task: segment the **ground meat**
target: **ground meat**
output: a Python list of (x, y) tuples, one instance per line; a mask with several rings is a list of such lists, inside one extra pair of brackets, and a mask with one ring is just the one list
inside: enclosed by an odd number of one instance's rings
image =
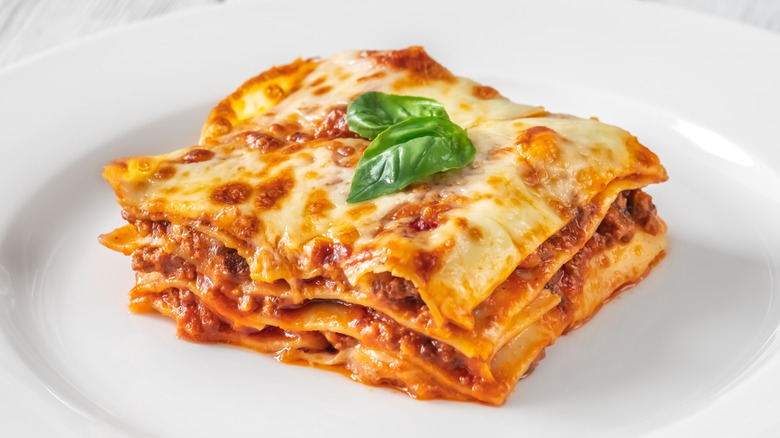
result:
[(565, 309), (569, 306), (571, 301), (582, 292), (584, 281), (588, 272), (590, 259), (597, 253), (618, 244), (624, 244), (630, 242), (637, 230), (641, 229), (650, 234), (657, 234), (660, 229), (660, 221), (650, 196), (640, 190), (622, 191), (611, 205), (595, 233), (581, 250), (557, 272), (551, 278), (545, 287), (562, 298), (560, 306)]
[(655, 235), (660, 231), (660, 221), (658, 217), (656, 208), (652, 201), (652, 197), (641, 190), (633, 190), (628, 193), (627, 198), (627, 206), (630, 211), (633, 218), (648, 234)]
[(146, 273), (153, 272), (159, 272), (168, 277), (178, 278), (190, 281), (196, 280), (196, 269), (194, 265), (188, 263), (183, 259), (170, 254), (161, 249), (156, 247), (145, 246), (137, 249), (132, 255), (132, 268), (137, 271)]
[[(236, 285), (250, 280), (250, 269), (246, 260), (235, 249), (226, 247), (221, 242), (202, 233), (190, 227), (182, 225), (173, 225), (166, 221), (152, 221), (135, 219), (127, 213), (125, 219), (132, 223), (141, 236), (165, 237), (176, 245), (200, 270), (209, 275), (214, 283), (221, 283), (226, 282)], [(133, 253), (133, 269), (145, 272), (158, 271), (168, 275), (180, 266), (170, 265), (174, 263), (183, 264), (185, 260), (164, 252), (161, 248), (149, 247), (141, 247)], [(195, 276), (187, 276), (186, 280), (193, 280)]]
[(387, 316), (372, 309), (363, 309), (363, 315), (355, 319), (355, 326), (361, 333), (360, 339), (368, 345), (382, 349), (399, 352), (414, 351), (421, 357), (460, 380), (462, 384), (471, 385), (482, 383), (483, 379), (480, 375), (481, 361), (474, 358), (468, 358), (448, 344), (432, 339), (417, 332), (405, 328)]
[(610, 244), (614, 242), (627, 243), (633, 238), (636, 230), (636, 223), (627, 206), (627, 199), (624, 193), (621, 193), (613, 203), (598, 228), (597, 233), (606, 236)]
[(622, 191), (613, 203), (599, 226), (597, 233), (606, 237), (608, 246), (617, 242), (626, 243), (632, 239), (638, 227), (649, 234), (654, 235), (660, 231), (660, 223), (656, 209), (649, 195), (640, 190)]
[(371, 284), (371, 292), (378, 298), (394, 301), (411, 299), (416, 300), (420, 299), (418, 290), (412, 282), (406, 279), (393, 276), (389, 273), (381, 273), (375, 277)]
[(155, 221), (143, 219), (138, 219), (128, 212), (123, 210), (122, 213), (122, 217), (128, 222), (133, 225), (137, 232), (143, 237), (151, 236), (154, 237), (160, 237), (165, 235), (170, 224), (168, 221)]
[(347, 105), (339, 105), (331, 108), (321, 123), (316, 127), (314, 137), (317, 138), (326, 138), (330, 139), (341, 138), (360, 138), (360, 136), (349, 130), (346, 117)]
[(163, 293), (163, 299), (169, 303), (175, 310), (176, 318), (179, 323), (179, 333), (182, 337), (204, 341), (215, 341), (222, 338), (218, 333), (230, 331), (233, 325), (225, 322), (216, 314), (210, 310), (199, 300), (195, 294), (187, 290), (172, 288), (168, 288)]
[(536, 268), (540, 265), (547, 265), (554, 259), (556, 254), (570, 250), (585, 238), (585, 229), (591, 221), (596, 209), (594, 205), (589, 204), (577, 210), (574, 218), (558, 232), (551, 236), (539, 246), (536, 250), (520, 263), (518, 267), (522, 269), (532, 269)]
[(216, 263), (222, 268), (224, 276), (231, 276), (235, 278), (236, 282), (241, 282), (250, 278), (250, 268), (245, 258), (238, 254), (236, 250), (231, 248), (223, 247), (218, 251), (217, 256), (222, 258)]

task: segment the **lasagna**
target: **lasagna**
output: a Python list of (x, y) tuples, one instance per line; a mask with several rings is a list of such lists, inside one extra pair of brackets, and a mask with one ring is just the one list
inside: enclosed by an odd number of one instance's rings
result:
[[(394, 387), (420, 399), (440, 398), (503, 405), (519, 379), (531, 372), (557, 338), (587, 321), (611, 296), (639, 282), (664, 255), (666, 227), (644, 187), (668, 178), (657, 157), (626, 131), (596, 120), (549, 112), (541, 107), (514, 103), (492, 88), (452, 74), (418, 46), (396, 51), (347, 51), (325, 59), (302, 59), (271, 69), (247, 81), (212, 110), (205, 123), (199, 143), (164, 155), (120, 158), (104, 167), (103, 174), (113, 188), (127, 224), (99, 237), (102, 245), (131, 257), (137, 283), (130, 292), (130, 309), (135, 312), (155, 311), (176, 320), (178, 337), (194, 342), (233, 344), (273, 355), (280, 361), (337, 370), (364, 384)], [(347, 202), (355, 169), (370, 141), (349, 130), (347, 105), (366, 92), (423, 97), (439, 101), (453, 122), (465, 131), (476, 149), (473, 160), (463, 168), (436, 173), (393, 193), (358, 202)]]

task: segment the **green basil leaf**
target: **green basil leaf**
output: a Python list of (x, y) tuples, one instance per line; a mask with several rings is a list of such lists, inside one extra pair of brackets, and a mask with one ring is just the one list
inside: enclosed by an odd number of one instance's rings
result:
[(365, 138), (374, 139), (383, 131), (393, 125), (412, 117), (434, 116), (449, 120), (444, 107), (436, 100), (421, 97), (396, 95), (377, 92), (367, 92), (354, 99), (348, 106), (346, 116), (348, 125), (350, 130)]
[(464, 167), (473, 160), (476, 150), (464, 129), (448, 120), (438, 117), (415, 117), (396, 124), (385, 130), (372, 141), (357, 164), (347, 202), (354, 203), (371, 199), (401, 190), (411, 184), (436, 173)]

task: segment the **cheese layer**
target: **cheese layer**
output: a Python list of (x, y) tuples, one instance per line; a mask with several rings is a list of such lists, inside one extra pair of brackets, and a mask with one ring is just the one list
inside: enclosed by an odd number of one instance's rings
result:
[[(550, 114), (541, 108), (513, 103), (491, 88), (451, 74), (416, 47), (388, 52), (343, 52), (325, 60), (299, 60), (255, 77), (217, 106), (208, 119), (199, 145), (158, 156), (142, 156), (116, 160), (103, 170), (124, 209), (137, 218), (185, 224), (226, 243), (247, 260), (253, 280), (269, 283), (285, 280), (294, 290), (301, 280), (324, 276), (357, 287), (365, 277), (385, 273), (412, 281), (439, 326), (450, 322), (469, 329), (475, 325), (473, 312), (521, 262), (609, 186), (618, 183), (635, 188), (667, 179), (657, 157), (625, 130), (594, 120)], [(465, 168), (434, 175), (399, 192), (356, 204), (345, 203), (357, 162), (370, 141), (349, 132), (344, 119), (346, 104), (367, 90), (432, 98), (442, 102), (452, 120), (466, 130), (477, 151), (474, 161)]]

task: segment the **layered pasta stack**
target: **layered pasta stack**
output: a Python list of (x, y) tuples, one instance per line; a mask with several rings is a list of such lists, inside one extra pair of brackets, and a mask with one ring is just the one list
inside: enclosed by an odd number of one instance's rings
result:
[[(639, 281), (664, 254), (666, 227), (643, 187), (667, 179), (657, 157), (624, 130), (595, 120), (551, 113), (540, 107), (513, 103), (491, 88), (452, 74), (416, 46), (404, 50), (342, 52), (324, 60), (300, 60), (271, 69), (250, 80), (216, 106), (207, 119), (199, 144), (163, 155), (118, 159), (103, 168), (128, 224), (100, 237), (101, 244), (131, 256), (138, 284), (129, 292), (133, 312), (157, 311), (176, 320), (180, 337), (191, 341), (227, 343), (273, 354), (282, 362), (305, 363), (342, 370), (359, 382), (398, 388), (417, 398), (467, 399), (497, 406), (505, 402), (519, 378), (530, 372), (556, 338), (583, 323), (612, 295)], [(437, 173), (396, 192), (355, 203), (346, 202), (357, 164), (370, 142), (350, 130), (346, 120), (347, 104), (369, 91), (430, 98), (442, 103), (453, 122), (465, 130), (477, 151), (472, 162), (460, 169)]]

